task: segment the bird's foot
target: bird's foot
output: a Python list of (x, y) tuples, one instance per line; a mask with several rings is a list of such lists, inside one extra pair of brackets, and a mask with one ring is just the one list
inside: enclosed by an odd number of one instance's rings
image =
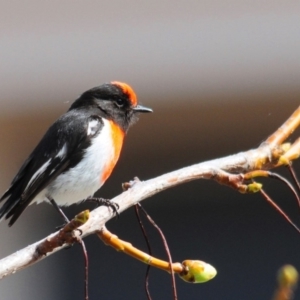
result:
[(104, 205), (111, 208), (116, 215), (118, 217), (119, 217), (118, 208), (119, 210), (119, 205), (117, 203), (110, 201), (110, 199), (99, 198), (95, 197), (90, 197), (85, 200), (86, 201), (96, 203), (96, 207), (101, 206), (99, 205)]

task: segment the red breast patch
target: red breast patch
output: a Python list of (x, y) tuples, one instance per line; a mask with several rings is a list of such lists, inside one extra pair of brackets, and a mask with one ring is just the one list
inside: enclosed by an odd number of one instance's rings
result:
[(111, 137), (113, 145), (113, 154), (110, 160), (105, 166), (105, 168), (101, 176), (101, 182), (105, 182), (108, 177), (109, 177), (119, 158), (123, 143), (125, 133), (124, 132), (121, 128), (112, 121), (109, 121), (110, 126), (111, 130)]

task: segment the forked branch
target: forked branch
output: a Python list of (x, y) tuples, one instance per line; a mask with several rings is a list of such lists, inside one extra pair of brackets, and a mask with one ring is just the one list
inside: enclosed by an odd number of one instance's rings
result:
[[(186, 182), (198, 179), (212, 179), (218, 182), (229, 186), (241, 192), (254, 192), (260, 189), (258, 187), (246, 182), (243, 174), (258, 170), (266, 170), (290, 164), (292, 160), (297, 159), (300, 153), (300, 144), (299, 139), (293, 144), (282, 144), (296, 129), (300, 124), (300, 107), (299, 107), (286, 122), (260, 146), (256, 149), (251, 150), (222, 158), (200, 163), (171, 172), (146, 181), (134, 181), (124, 185), (128, 189), (111, 200), (119, 205), (119, 214), (138, 202), (148, 198), (164, 190)], [(45, 244), (55, 236), (60, 233), (54, 233), (48, 237), (0, 260), (0, 279), (37, 262), (67, 246), (67, 238), (63, 244), (58, 244), (41, 253), (40, 249), (44, 249)], [(99, 207), (90, 213), (89, 220), (80, 227), (81, 234), (81, 238), (94, 233), (102, 233), (106, 222), (114, 216), (113, 212), (107, 207)]]

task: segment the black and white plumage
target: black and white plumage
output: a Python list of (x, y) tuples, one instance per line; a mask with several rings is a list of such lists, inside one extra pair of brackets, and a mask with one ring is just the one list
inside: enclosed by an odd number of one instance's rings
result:
[(123, 142), (123, 138), (129, 127), (137, 118), (136, 112), (149, 112), (153, 110), (137, 105), (136, 96), (131, 88), (126, 84), (118, 82), (114, 82), (91, 89), (80, 96), (71, 106), (68, 112), (61, 116), (48, 130), (42, 139), (25, 162), (13, 180), (9, 188), (0, 199), (0, 202), (6, 200), (0, 210), (0, 219), (10, 219), (9, 226), (13, 224), (28, 205), (34, 202), (38, 203), (54, 199), (58, 205), (69, 205), (81, 201), (94, 194), (103, 184), (111, 172), (118, 159)]

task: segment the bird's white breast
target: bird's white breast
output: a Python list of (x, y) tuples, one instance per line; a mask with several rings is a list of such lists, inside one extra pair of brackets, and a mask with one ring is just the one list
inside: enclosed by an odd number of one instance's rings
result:
[[(61, 174), (44, 190), (36, 198), (36, 202), (38, 203), (45, 200), (45, 196), (49, 196), (53, 198), (58, 205), (69, 205), (85, 199), (89, 196), (91, 196), (102, 186), (104, 182), (101, 175), (105, 172), (105, 168), (108, 162), (113, 159), (115, 151), (112, 136), (111, 127), (109, 121), (103, 119), (104, 125), (98, 135), (92, 139), (92, 143), (85, 151), (83, 158), (76, 166)], [(88, 134), (92, 132), (92, 124), (88, 128)]]

